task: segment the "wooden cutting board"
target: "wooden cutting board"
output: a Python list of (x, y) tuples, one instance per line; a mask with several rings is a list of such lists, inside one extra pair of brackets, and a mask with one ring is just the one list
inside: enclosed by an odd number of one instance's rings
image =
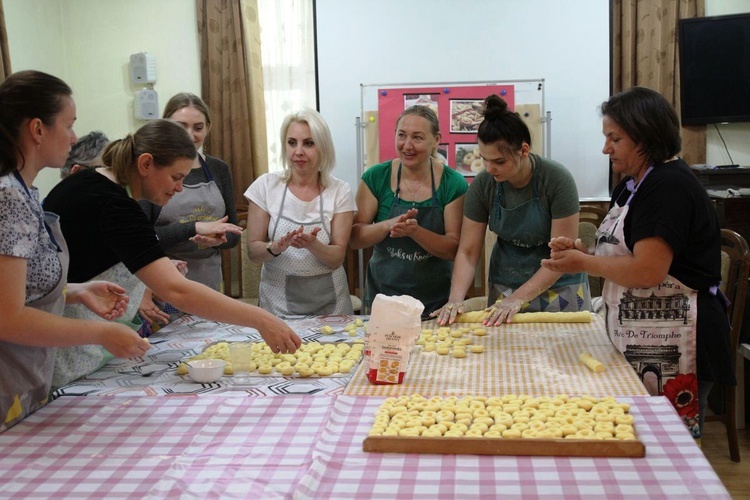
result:
[(540, 456), (618, 457), (628, 457), (639, 458), (645, 456), (645, 445), (637, 440), (584, 440), (562, 439), (522, 438), (517, 439), (470, 437), (460, 438), (426, 437), (376, 436), (368, 436), (363, 442), (363, 451), (379, 453), (454, 454), (495, 455)]

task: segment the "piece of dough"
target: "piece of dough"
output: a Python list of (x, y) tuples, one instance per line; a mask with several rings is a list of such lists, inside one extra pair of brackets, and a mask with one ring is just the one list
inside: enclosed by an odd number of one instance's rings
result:
[(600, 373), (606, 370), (602, 362), (595, 358), (591, 356), (590, 352), (584, 352), (580, 354), (579, 359), (582, 363), (586, 365), (589, 369), (595, 373)]

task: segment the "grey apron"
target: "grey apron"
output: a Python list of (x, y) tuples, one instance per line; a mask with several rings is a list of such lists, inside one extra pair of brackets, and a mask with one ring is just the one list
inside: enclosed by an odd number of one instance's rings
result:
[[(0, 432), (14, 425), (47, 403), (54, 361), (54, 348), (28, 346), (0, 341), (0, 364), (3, 368), (3, 374), (0, 378)], [(68, 250), (59, 225), (59, 216), (50, 212), (45, 212), (44, 221), (50, 235), (50, 241), (39, 243), (52, 246), (57, 252), (61, 267), (61, 276), (56, 286), (45, 296), (35, 301), (27, 303), (26, 306), (61, 316), (65, 305), (64, 290), (67, 284), (68, 259)]]
[[(352, 306), (345, 272), (342, 265), (332, 271), (328, 266), (320, 262), (308, 249), (290, 247), (272, 260), (263, 263), (259, 291), (259, 306), (278, 316), (344, 314), (353, 314)], [(272, 242), (277, 234), (283, 235), (302, 226), (307, 233), (318, 227), (322, 229), (317, 234), (317, 240), (326, 245), (331, 243), (331, 233), (324, 223), (323, 192), (318, 195), (319, 205), (319, 218), (311, 222), (300, 222), (283, 215), (285, 201), (288, 190), (287, 184), (283, 194), (276, 222), (269, 236)]]
[[(550, 254), (549, 244), (552, 218), (539, 199), (536, 172), (536, 162), (531, 156), (532, 160), (532, 174), (533, 198), (514, 208), (504, 208), (504, 183), (496, 183), (496, 199), (491, 210), (489, 227), (498, 237), (493, 249), (490, 262), (488, 303), (492, 304), (500, 297), (506, 297), (530, 279), (541, 268), (541, 260), (549, 258)], [(578, 311), (590, 308), (590, 293), (585, 275), (580, 274), (563, 274), (550, 288), (522, 306), (522, 312), (539, 312)]]
[[(206, 222), (214, 221), (223, 218), (226, 214), (226, 207), (224, 199), (203, 158), (199, 156), (201, 167), (208, 180), (206, 182), (193, 185), (183, 185), (183, 191), (178, 193), (163, 207), (155, 224), (157, 227), (173, 223)], [(221, 264), (220, 251), (213, 247), (201, 247), (192, 241), (187, 240), (169, 248), (166, 252), (170, 258), (187, 261), (188, 265), (187, 278), (204, 284), (218, 291), (221, 284)]]
[[(388, 236), (374, 246), (373, 255), (368, 264), (367, 275), (365, 305), (369, 310), (375, 297), (379, 292), (388, 295), (409, 295), (421, 301), (424, 305), (423, 318), (444, 305), (449, 298), (452, 269), (452, 262), (429, 254), (415, 241), (410, 237), (392, 238)], [(441, 235), (445, 234), (443, 208), (439, 204), (437, 198), (434, 173), (431, 160), (430, 166), (432, 194), (430, 207), (419, 207), (416, 219), (421, 227)], [(401, 163), (399, 164), (396, 189), (393, 204), (387, 219), (402, 215), (415, 206), (414, 203), (401, 201), (400, 195)]]

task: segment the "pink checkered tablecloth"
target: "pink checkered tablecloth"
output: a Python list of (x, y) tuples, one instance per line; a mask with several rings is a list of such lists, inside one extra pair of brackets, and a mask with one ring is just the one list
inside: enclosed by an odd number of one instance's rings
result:
[(339, 396), (295, 396), (268, 398), (229, 397), (225, 395), (192, 397), (71, 397), (58, 399), (0, 435), (0, 498), (297, 498), (301, 499), (402, 498), (493, 498), (503, 496), (587, 498), (657, 498), (694, 497), (729, 498), (727, 491), (664, 398), (620, 398), (633, 403), (637, 429), (646, 447), (646, 458), (636, 459), (378, 454), (362, 452), (362, 445), (382, 398)]
[(60, 398), (0, 435), (0, 498), (287, 498), (293, 493), (296, 485), (311, 465), (313, 450), (335, 401), (331, 397), (233, 398), (225, 396), (191, 397), (74, 397)]
[(534, 457), (395, 454), (364, 453), (361, 446), (372, 424), (374, 414), (384, 398), (337, 396), (330, 418), (313, 452), (312, 466), (296, 488), (295, 498), (349, 499), (354, 498), (422, 498), (426, 499), (522, 497), (527, 498), (543, 497), (580, 499), (601, 498), (730, 498), (727, 491), (667, 400), (660, 397), (617, 398), (631, 403), (641, 441), (646, 445), (646, 458), (619, 458)]

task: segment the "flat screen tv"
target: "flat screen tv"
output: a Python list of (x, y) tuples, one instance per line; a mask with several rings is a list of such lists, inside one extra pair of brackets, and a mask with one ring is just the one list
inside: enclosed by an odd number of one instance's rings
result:
[(697, 125), (727, 122), (750, 122), (750, 13), (736, 15), (683, 19), (679, 21), (679, 39), (681, 105), (682, 125)]

